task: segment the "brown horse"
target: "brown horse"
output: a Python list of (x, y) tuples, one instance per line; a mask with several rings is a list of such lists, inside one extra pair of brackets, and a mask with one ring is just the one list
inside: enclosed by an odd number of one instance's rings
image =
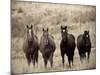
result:
[(42, 54), (44, 61), (45, 68), (47, 68), (47, 63), (49, 59), (50, 62), (52, 68), (53, 66), (53, 58), (54, 52), (56, 48), (53, 36), (51, 36), (48, 32), (48, 28), (46, 29), (43, 28), (43, 34), (40, 41), (40, 51)]
[(66, 55), (68, 57), (69, 67), (71, 67), (71, 62), (73, 66), (73, 60), (75, 48), (76, 44), (75, 46), (75, 37), (71, 34), (69, 34), (67, 30), (67, 26), (61, 26), (61, 33), (62, 39), (60, 45), (61, 54), (63, 66), (64, 66), (64, 55)]
[[(84, 33), (79, 35), (77, 39), (77, 46), (79, 53), (81, 63), (85, 57), (86, 59), (86, 55), (87, 57), (88, 62), (89, 61), (91, 49), (91, 42), (90, 38), (89, 31), (84, 31)], [(86, 54), (87, 52), (87, 55)]]
[(33, 33), (32, 26), (33, 25), (29, 26), (27, 24), (27, 37), (23, 46), (23, 49), (28, 63), (29, 66), (32, 61), (33, 65), (34, 67), (36, 62), (38, 63), (38, 55), (39, 45), (37, 36)]

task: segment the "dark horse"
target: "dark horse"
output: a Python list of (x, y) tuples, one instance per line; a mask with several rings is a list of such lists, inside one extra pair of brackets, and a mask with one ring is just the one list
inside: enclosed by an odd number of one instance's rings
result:
[(27, 37), (23, 46), (24, 50), (23, 48), (28, 64), (29, 66), (32, 61), (33, 65), (34, 67), (36, 62), (38, 63), (38, 54), (39, 46), (38, 39), (35, 34), (34, 34), (32, 29), (32, 25), (30, 26), (27, 25)]
[(43, 28), (43, 34), (40, 40), (40, 51), (42, 54), (44, 61), (45, 68), (47, 68), (47, 63), (49, 59), (51, 66), (52, 68), (53, 66), (53, 58), (54, 52), (56, 48), (53, 36), (48, 33), (48, 28), (46, 29)]
[(90, 38), (89, 31), (84, 31), (84, 33), (78, 36), (77, 41), (77, 47), (79, 52), (81, 63), (84, 57), (85, 59), (86, 57), (86, 52), (88, 56), (87, 60), (88, 58), (88, 62), (89, 60), (91, 49), (91, 43)]
[(68, 58), (69, 66), (70, 68), (71, 66), (71, 61), (73, 66), (73, 60), (75, 47), (76, 46), (75, 43), (75, 39), (73, 35), (68, 33), (67, 28), (67, 26), (63, 26), (63, 28), (61, 25), (61, 31), (62, 39), (60, 45), (60, 47), (62, 59), (63, 67), (64, 65), (64, 57), (65, 53)]

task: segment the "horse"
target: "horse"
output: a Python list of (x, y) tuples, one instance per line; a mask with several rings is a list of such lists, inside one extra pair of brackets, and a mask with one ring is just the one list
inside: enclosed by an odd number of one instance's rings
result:
[(30, 66), (31, 61), (32, 62), (34, 67), (36, 62), (38, 65), (38, 57), (39, 45), (37, 36), (33, 33), (33, 26), (32, 25), (30, 26), (27, 25), (26, 28), (27, 26), (27, 30), (26, 34), (27, 32), (26, 36), (27, 34), (25, 41), (23, 45), (23, 49), (27, 60), (28, 65)]
[(60, 43), (60, 48), (62, 60), (63, 68), (64, 66), (64, 60), (65, 62), (64, 57), (65, 53), (67, 57), (68, 59), (70, 69), (72, 64), (73, 66), (73, 60), (76, 43), (75, 45), (75, 37), (71, 34), (68, 33), (67, 26), (61, 26), (61, 33), (62, 39)]
[[(90, 38), (89, 31), (84, 31), (84, 33), (79, 35), (77, 39), (77, 46), (80, 58), (81, 64), (83, 60), (83, 59), (87, 57), (88, 63), (89, 61), (91, 49), (91, 42)], [(86, 54), (87, 52), (87, 56)]]
[(54, 40), (54, 37), (48, 33), (48, 28), (44, 29), (45, 28), (42, 29), (43, 33), (40, 40), (40, 51), (42, 54), (43, 59), (44, 61), (44, 65), (46, 69), (47, 67), (47, 63), (49, 59), (51, 66), (52, 68), (53, 66), (53, 57), (56, 47)]

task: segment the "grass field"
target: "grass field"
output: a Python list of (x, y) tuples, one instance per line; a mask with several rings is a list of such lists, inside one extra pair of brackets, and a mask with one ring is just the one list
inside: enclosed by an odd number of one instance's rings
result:
[[(12, 4), (12, 10), (11, 8), (12, 13), (11, 18), (12, 16), (11, 35), (11, 69), (12, 73), (28, 73), (41, 72), (58, 71), (63, 71), (78, 70), (91, 69), (95, 69), (96, 67), (96, 7), (94, 6), (87, 6), (77, 5), (59, 4), (39, 3), (29, 2), (15, 2), (13, 3)], [(54, 64), (53, 68), (51, 68), (49, 62), (48, 64), (48, 68), (46, 69), (44, 68), (44, 64), (43, 59), (40, 52), (39, 53), (39, 61), (38, 65), (35, 66), (37, 67), (33, 67), (33, 65), (28, 66), (27, 63), (25, 56), (23, 52), (23, 48), (22, 47), (25, 40), (26, 34), (26, 25), (32, 24), (33, 26), (33, 30), (36, 35), (37, 35), (39, 40), (42, 34), (42, 28), (48, 27), (49, 29), (49, 33), (53, 35), (55, 39), (56, 46), (56, 50), (54, 54)], [(60, 54), (60, 50), (59, 46), (61, 39), (60, 25), (64, 25), (68, 26), (68, 32), (74, 35), (76, 40), (78, 35), (83, 33), (85, 29), (90, 31), (90, 36), (92, 44), (91, 54), (90, 57), (90, 61), (89, 63), (86, 61), (82, 64), (81, 65), (79, 57), (77, 47), (75, 49), (74, 62), (74, 66), (70, 69), (68, 66), (68, 61), (66, 56), (65, 59), (65, 67), (62, 66), (62, 63)]]

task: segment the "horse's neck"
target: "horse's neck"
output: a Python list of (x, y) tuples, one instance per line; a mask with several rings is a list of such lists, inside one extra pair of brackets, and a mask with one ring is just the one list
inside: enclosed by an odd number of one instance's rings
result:
[(66, 40), (65, 42), (62, 38), (62, 42), (64, 43), (67, 43), (68, 41), (68, 35), (66, 35)]
[(66, 35), (66, 41), (68, 41), (69, 34), (67, 32)]
[[(50, 44), (49, 43), (50, 36), (49, 35), (47, 36), (43, 36), (43, 40), (45, 40), (47, 42), (46, 45)], [(48, 38), (45, 38), (46, 37)]]

